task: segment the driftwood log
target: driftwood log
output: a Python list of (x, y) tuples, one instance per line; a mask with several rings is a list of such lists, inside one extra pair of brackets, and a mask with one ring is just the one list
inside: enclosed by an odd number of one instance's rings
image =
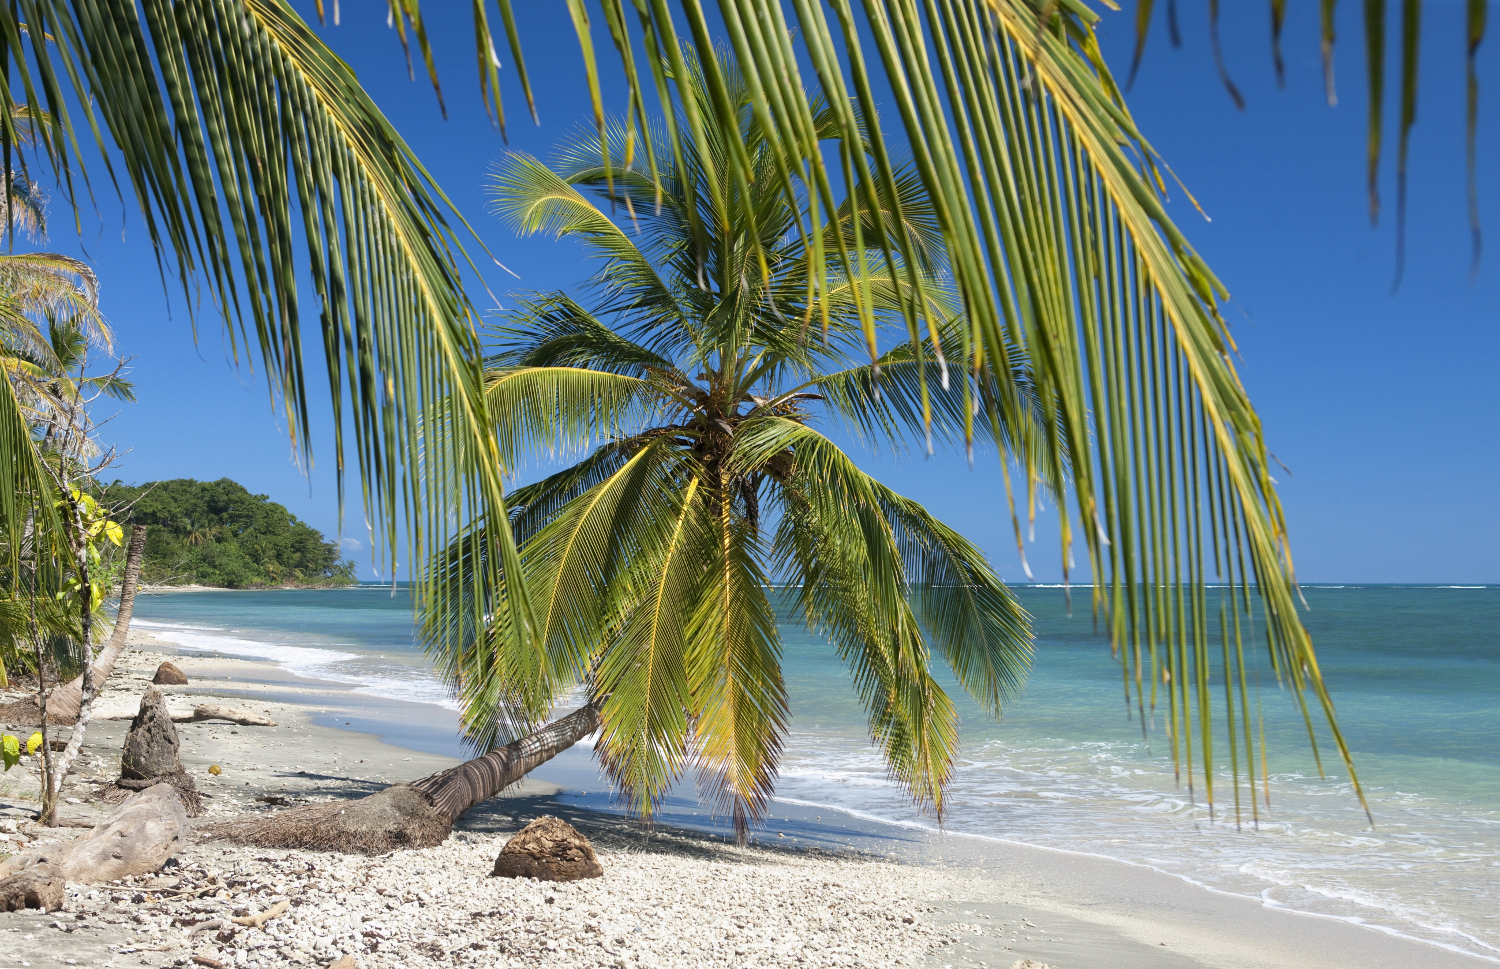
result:
[[(246, 710), (225, 707), (214, 704), (201, 704), (194, 707), (192, 713), (174, 713), (170, 715), (172, 721), (178, 723), (187, 723), (214, 720), (223, 720), (237, 725), (274, 727), (278, 724), (269, 718)], [(104, 719), (117, 720), (133, 720), (134, 715), (116, 714)]]
[(23, 875), (30, 869), (43, 865), (54, 865), (70, 883), (94, 884), (157, 871), (182, 848), (187, 832), (187, 818), (175, 790), (169, 784), (159, 784), (133, 795), (88, 834), (74, 840), (49, 845), (0, 861), (0, 895), (4, 894), (13, 876)]
[(600, 722), (598, 705), (591, 703), (510, 744), (408, 785), (398, 784), (358, 800), (326, 802), (241, 820), (202, 826), (198, 829), (203, 835), (266, 847), (311, 850), (356, 851), (374, 855), (401, 848), (430, 847), (441, 843), (450, 835), (453, 823), (469, 809), (493, 797), (525, 777), (531, 771), (597, 730)]
[(43, 863), (29, 868), (17, 875), (0, 880), (0, 912), (20, 911), (26, 909), (36, 909), (46, 912), (55, 911), (63, 907), (65, 900), (65, 878), (63, 872), (54, 865)]
[(201, 704), (194, 707), (192, 715), (172, 715), (173, 722), (195, 722), (211, 720), (223, 720), (239, 725), (277, 727), (276, 722), (267, 717), (244, 710), (211, 704)]

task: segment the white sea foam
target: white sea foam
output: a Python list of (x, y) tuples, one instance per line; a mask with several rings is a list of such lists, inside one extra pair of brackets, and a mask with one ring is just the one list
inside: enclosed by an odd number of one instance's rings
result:
[[(948, 834), (1096, 856), (1150, 868), (1213, 891), (1257, 900), (1264, 905), (1357, 924), (1500, 963), (1500, 937), (1485, 922), (1496, 901), (1492, 887), (1496, 844), (1471, 841), (1473, 812), (1395, 790), (1368, 790), (1381, 829), (1366, 828), (1348, 786), (1294, 771), (1272, 772), (1274, 815), (1262, 817), (1258, 833), (1251, 830), (1248, 804), (1244, 806), (1245, 831), (1236, 831), (1226, 777), (1213, 823), (1200, 796), (1196, 804), (1173, 786), (1170, 763), (1139, 759), (1140, 748), (1118, 743), (1067, 744), (1059, 741), (1030, 746), (982, 742), (955, 764), (945, 830)], [(857, 738), (799, 735), (793, 727), (775, 799), (840, 811), (868, 820), (930, 830), (935, 828), (912, 809), (903, 789), (890, 781), (877, 752)], [(1455, 894), (1454, 884), (1473, 883), (1473, 890)]]
[(133, 624), (151, 631), (152, 635), (183, 649), (199, 652), (214, 652), (242, 658), (269, 660), (293, 675), (351, 685), (355, 693), (438, 706), (454, 710), (459, 709), (450, 692), (427, 668), (394, 662), (382, 662), (378, 656), (367, 653), (328, 648), (332, 645), (358, 646), (344, 643), (308, 646), (248, 638), (221, 627), (182, 623), (158, 622), (137, 619)]

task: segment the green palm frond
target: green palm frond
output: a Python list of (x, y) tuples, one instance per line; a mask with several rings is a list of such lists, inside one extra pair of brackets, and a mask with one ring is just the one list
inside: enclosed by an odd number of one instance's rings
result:
[[(904, 785), (916, 803), (942, 817), (945, 790), (958, 745), (957, 718), (953, 704), (930, 674), (928, 648), (909, 601), (910, 589), (890, 528), (874, 501), (849, 501), (847, 489), (838, 489), (836, 499), (823, 490), (817, 479), (807, 475), (801, 485), (787, 488), (777, 546), (783, 551), (782, 565), (793, 566), (800, 580), (793, 605), (810, 628), (827, 638), (850, 671), (856, 691), (869, 716), (871, 734), (893, 776)], [(852, 482), (856, 493), (867, 490), (856, 476)]]
[(692, 605), (701, 595), (710, 561), (704, 546), (711, 547), (712, 531), (706, 527), (703, 505), (698, 499), (699, 478), (694, 475), (681, 493), (680, 505), (663, 516), (662, 529), (633, 566), (636, 594), (621, 614), (618, 640), (600, 654), (594, 688), (605, 699), (601, 705), (602, 730), (598, 746), (600, 761), (636, 815), (649, 819), (688, 763), (689, 711), (693, 701), (688, 676), (688, 660), (692, 643), (690, 625)]
[[(838, 635), (847, 644), (859, 637), (859, 617), (901, 616), (903, 621), (866, 637), (887, 644), (886, 667), (874, 663), (856, 675), (859, 682), (884, 669), (905, 669), (913, 663), (901, 650), (924, 650), (928, 639), (937, 647), (966, 691), (989, 713), (998, 716), (1003, 704), (1019, 694), (1032, 653), (1030, 619), (989, 567), (981, 552), (914, 502), (899, 495), (861, 471), (841, 449), (811, 427), (782, 418), (770, 417), (746, 422), (734, 458), (736, 465), (755, 466), (789, 453), (789, 504), (783, 548), (797, 557), (800, 572), (829, 576), (824, 581), (805, 581), (798, 597), (812, 627), (846, 630)], [(931, 791), (938, 810), (946, 768), (913, 788)], [(917, 730), (915, 722), (897, 735), (913, 739), (946, 734), (931, 727)], [(910, 762), (936, 768), (937, 761), (909, 752)], [(866, 599), (862, 610), (850, 609), (850, 595)]]
[(589, 253), (604, 258), (606, 267), (596, 276), (597, 284), (609, 289), (621, 303), (670, 321), (679, 317), (683, 311), (649, 259), (616, 224), (570, 182), (528, 155), (513, 153), (495, 184), (495, 211), (506, 218), (518, 232), (577, 238)]
[(572, 366), (643, 377), (654, 373), (674, 375), (674, 369), (667, 359), (612, 330), (565, 293), (552, 293), (521, 301), (515, 311), (505, 314), (504, 324), (491, 329), (498, 348), (485, 362), (489, 368)]
[[(335, 422), (334, 457), (342, 488), (346, 427), (357, 461), (367, 518), (393, 558), (405, 517), (405, 552), (420, 560), (455, 537), (493, 547), (471, 557), (491, 570), (466, 591), (418, 583), (417, 600), (481, 602), (505, 563), (520, 565), (508, 532), (495, 442), (488, 425), (472, 310), (459, 278), (462, 251), (445, 217), (448, 200), (352, 74), (284, 0), (156, 0), (97, 8), (59, 0), (25, 0), (0, 12), (5, 64), (0, 95), (53, 122), (33, 128), (38, 164), (53, 167), (70, 202), (89, 174), (75, 134), (92, 132), (111, 180), (130, 189), (165, 272), (176, 274), (195, 311), (200, 283), (226, 319), (232, 354), (246, 353), (261, 364), (295, 443), (311, 457), (303, 342), (309, 315), (321, 333)], [(8, 156), (21, 139), (15, 119), (2, 117), (0, 135)], [(319, 305), (309, 314), (298, 294), (308, 284)], [(505, 603), (524, 608), (524, 590), (515, 590)]]
[(716, 813), (729, 817), (738, 831), (764, 816), (772, 793), (776, 768), (791, 714), (780, 667), (781, 652), (775, 614), (766, 594), (767, 579), (759, 562), (765, 556), (754, 524), (734, 513), (732, 492), (721, 483), (705, 495), (710, 550), (703, 564), (704, 589), (691, 615), (690, 643), (687, 660), (699, 786)]
[(639, 448), (618, 470), (571, 501), (526, 544), (523, 563), (526, 586), (536, 598), (535, 648), (523, 647), (517, 662), (525, 672), (512, 680), (537, 686), (527, 711), (535, 720), (544, 717), (559, 690), (581, 679), (607, 643), (625, 607), (637, 597), (640, 570), (663, 542), (662, 535), (674, 518), (675, 480), (685, 473), (683, 459), (659, 440)]
[(490, 413), (494, 414), (499, 454), (505, 471), (512, 474), (524, 457), (572, 453), (613, 436), (628, 422), (644, 419), (654, 411), (659, 394), (651, 382), (638, 377), (570, 366), (526, 366), (489, 370), (485, 376), (485, 392)]

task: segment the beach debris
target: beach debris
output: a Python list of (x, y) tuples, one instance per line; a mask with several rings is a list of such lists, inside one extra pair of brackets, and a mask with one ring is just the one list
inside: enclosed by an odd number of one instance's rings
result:
[(214, 959), (205, 956), (197, 955), (191, 956), (191, 962), (206, 969), (230, 969), (226, 964)]
[[(246, 710), (205, 703), (196, 705), (191, 712), (169, 712), (170, 719), (176, 723), (190, 723), (214, 720), (223, 720), (238, 725), (276, 727), (277, 722), (267, 717)], [(101, 719), (120, 720), (133, 719), (133, 715), (113, 712), (106, 716), (101, 714)]]
[(188, 930), (188, 935), (190, 938), (204, 932), (217, 930), (223, 928), (228, 924), (222, 919), (211, 919), (191, 926)]
[(555, 817), (543, 816), (530, 823), (506, 843), (495, 862), (493, 876), (528, 878), (563, 882), (600, 877), (604, 874), (596, 853), (588, 839), (567, 823)]
[(431, 847), (441, 844), (451, 832), (451, 821), (434, 809), (428, 798), (410, 785), (396, 784), (368, 797), (306, 805), (238, 820), (207, 825), (199, 829), (205, 836), (271, 848), (348, 851), (377, 856), (397, 849)]
[(207, 771), (214, 776), (220, 776), (222, 773), (222, 768), (217, 764), (212, 764)]
[(345, 955), (328, 964), (327, 969), (357, 969), (357, 963), (353, 956), (349, 955)]
[(286, 912), (290, 906), (290, 900), (284, 899), (261, 912), (256, 914), (233, 918), (232, 920), (235, 924), (263, 930), (265, 923), (280, 916)]
[[(75, 840), (43, 846), (0, 862), (0, 879), (46, 864), (59, 867), (70, 884), (95, 884), (137, 875), (155, 873), (182, 848), (187, 831), (186, 814), (174, 788), (167, 784), (159, 784), (130, 796), (107, 818), (87, 834)], [(0, 880), (0, 889), (7, 883)]]
[(180, 742), (175, 726), (166, 708), (162, 692), (154, 685), (148, 687), (143, 695), (138, 712), (133, 720), (125, 738), (121, 764), (121, 778), (127, 780), (144, 781), (185, 772), (179, 758)]
[(269, 718), (249, 711), (212, 704), (198, 704), (191, 715), (173, 715), (175, 722), (196, 722), (210, 720), (224, 720), (239, 725), (276, 727), (277, 723)]
[(62, 909), (65, 899), (65, 876), (62, 870), (55, 865), (41, 862), (16, 875), (0, 880), (0, 912), (18, 911), (29, 908), (49, 912)]
[(188, 680), (184, 673), (174, 664), (169, 661), (164, 661), (159, 666), (151, 683), (158, 685), (188, 685)]
[(158, 687), (151, 685), (143, 695), (140, 707), (126, 735), (121, 761), (121, 774), (112, 787), (107, 787), (99, 793), (108, 802), (122, 802), (134, 792), (144, 790), (160, 783), (168, 784), (178, 792), (178, 796), (189, 817), (197, 817), (203, 813), (202, 799), (191, 776), (184, 769), (179, 756), (180, 742), (175, 725), (166, 708), (164, 696)]
[(1028, 958), (1017, 960), (1011, 964), (1010, 969), (1050, 969), (1047, 964)]

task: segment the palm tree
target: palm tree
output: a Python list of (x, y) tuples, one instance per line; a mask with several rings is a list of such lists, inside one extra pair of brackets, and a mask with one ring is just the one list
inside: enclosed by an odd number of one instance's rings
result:
[[(671, 169), (666, 156), (601, 167), (596, 141), (575, 140), (551, 166), (513, 155), (497, 180), (496, 205), (521, 232), (576, 237), (602, 264), (587, 306), (560, 293), (528, 300), (498, 330), (505, 349), (490, 358), (486, 386), (507, 470), (550, 452), (602, 439), (580, 462), (511, 493), (512, 528), (520, 545), (524, 582), (540, 618), (535, 651), (495, 654), (471, 644), (437, 653), (463, 694), (470, 739), (487, 750), (507, 724), (543, 717), (553, 700), (586, 680), (603, 720), (598, 755), (637, 813), (645, 817), (692, 762), (704, 787), (739, 829), (764, 814), (788, 718), (775, 604), (765, 587), (781, 582), (797, 616), (829, 641), (851, 671), (888, 764), (917, 800), (939, 811), (957, 741), (956, 709), (928, 668), (938, 654), (979, 704), (994, 715), (1023, 680), (1031, 649), (1029, 620), (975, 547), (914, 502), (866, 475), (817, 425), (838, 423), (876, 446), (920, 444), (928, 432), (962, 447), (968, 418), (982, 398), (991, 406), (1000, 447), (1019, 452), (1036, 437), (1036, 403), (953, 365), (947, 378), (921, 342), (901, 342), (869, 362), (862, 316), (875, 315), (881, 345), (903, 332), (902, 305), (925, 297), (948, 325), (941, 339), (951, 357), (962, 359), (959, 305), (948, 287), (932, 211), (908, 171), (897, 175), (901, 223), (868, 185), (862, 226), (849, 200), (815, 240), (797, 231), (807, 213), (775, 180), (777, 143), (754, 116), (751, 95), (730, 58), (723, 59), (735, 126), (708, 125), (682, 168), (656, 191), (650, 171)], [(726, 222), (708, 212), (700, 241), (688, 231), (687, 209), (719, 188), (704, 156), (725, 157), (732, 142), (743, 146), (750, 161), (749, 192), (733, 193)], [(807, 248), (850, 251), (857, 273), (810, 276)], [(924, 289), (914, 293), (891, 250), (916, 252)], [(711, 94), (697, 72), (685, 90), (706, 111)], [(610, 157), (624, 159), (625, 130), (615, 128)], [(615, 204), (619, 226), (589, 196)], [(832, 116), (818, 112), (829, 138), (838, 137)], [(452, 644), (448, 631), (428, 625), (431, 639)], [(513, 638), (490, 632), (498, 650)]]
[[(1075, 0), (868, 0), (721, 0), (716, 10), (762, 130), (776, 133), (772, 176), (788, 196), (803, 195), (808, 278), (862, 275), (855, 250), (824, 250), (821, 232), (851, 200), (859, 227), (883, 205), (900, 224), (896, 147), (911, 152), (911, 176), (928, 199), (962, 314), (925, 297), (924, 265), (904, 233), (883, 262), (904, 280), (901, 311), (910, 345), (975, 377), (980, 410), (962, 423), (965, 442), (1008, 417), (1004, 402), (1033, 398), (1042, 414), (1016, 476), (1028, 499), (1051, 490), (1066, 562), (1080, 544), (1095, 582), (1092, 594), (1139, 708), (1165, 701), (1174, 759), (1212, 791), (1210, 717), (1220, 673), (1235, 686), (1223, 699), (1238, 794), (1260, 761), (1245, 715), (1245, 641), (1262, 642), (1293, 697), (1321, 705), (1341, 757), (1349, 762), (1309, 637), (1301, 624), (1286, 522), (1274, 486), (1263, 431), (1232, 363), (1233, 341), (1218, 309), (1227, 292), (1164, 212), (1164, 167), (1132, 119), (1099, 50), (1093, 9)], [(338, 58), (283, 0), (29, 1), (0, 9), (11, 86), (34, 116), (56, 113), (39, 131), (35, 159), (59, 172), (69, 200), (86, 173), (74, 132), (92, 132), (122, 186), (128, 184), (158, 252), (189, 292), (204, 282), (235, 343), (262, 360), (298, 442), (309, 449), (299, 271), (317, 294), (340, 472), (347, 422), (368, 516), (394, 555), (403, 518), (412, 562), (459, 544), (471, 568), (423, 570), (413, 598), (425, 614), (450, 617), (444, 628), (500, 628), (514, 639), (503, 652), (523, 656), (541, 621), (522, 583), (504, 584), (523, 570), (505, 509), (502, 454), (485, 394), (474, 314), (458, 271), (467, 258), (449, 221), (447, 199)], [(650, 175), (691, 187), (691, 163), (712, 171), (706, 192), (682, 213), (701, 272), (707, 273), (711, 223), (726, 224), (736, 195), (749, 195), (753, 163), (743, 145), (693, 155), (713, 126), (734, 131), (732, 86), (715, 63), (705, 0), (640, 4), (600, 0), (604, 26), (623, 63), (628, 107), (624, 152), (667, 161)], [(46, 476), (28, 456), (24, 417), (10, 396), (0, 393), (0, 518), (12, 542), (24, 530), (23, 495), (38, 493)], [(496, 43), (488, 4), (473, 4), (481, 93), (501, 123), (497, 47), (508, 46), (523, 89), (530, 93), (509, 0), (497, 0), (508, 45)], [(582, 3), (572, 6), (600, 129), (601, 167), (611, 168), (592, 24)], [(437, 79), (417, 0), (388, 1), (394, 22), (415, 39)], [(873, 302), (859, 311), (869, 357), (882, 353)], [(710, 98), (702, 105), (682, 92), (693, 58)], [(865, 124), (885, 86), (893, 133)], [(775, 273), (757, 229), (747, 272)], [(804, 98), (806, 69), (826, 99), (817, 109)], [(0, 116), (0, 146), (19, 144), (13, 122)], [(929, 369), (917, 367), (918, 394), (934, 395)], [(654, 92), (664, 129), (651, 124), (646, 93)], [(516, 708), (535, 710), (545, 680)], [(822, 152), (833, 122), (838, 153)], [(486, 605), (514, 612), (493, 623)]]

